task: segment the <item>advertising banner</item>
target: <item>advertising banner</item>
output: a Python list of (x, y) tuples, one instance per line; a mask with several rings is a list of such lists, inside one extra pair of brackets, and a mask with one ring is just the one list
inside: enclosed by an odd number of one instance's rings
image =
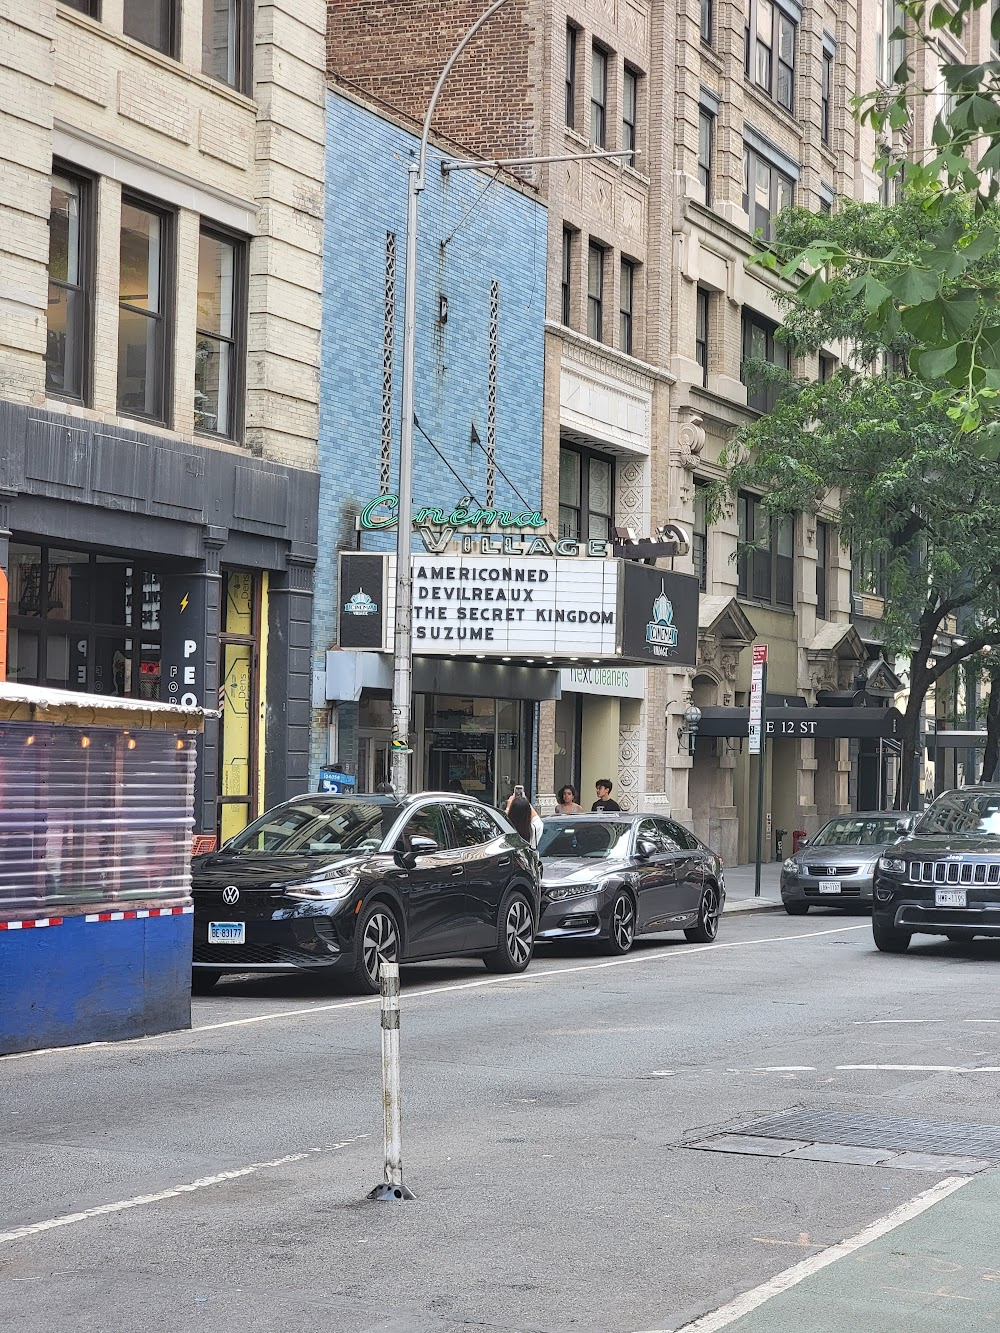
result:
[(623, 585), (623, 615), (622, 656), (629, 659), (646, 660), (651, 665), (695, 666), (697, 661), (699, 581), (696, 576), (661, 570), (623, 560), (621, 566)]
[(338, 634), (338, 645), (343, 649), (382, 651), (387, 650), (387, 558), (381, 554), (341, 552), (340, 559)]

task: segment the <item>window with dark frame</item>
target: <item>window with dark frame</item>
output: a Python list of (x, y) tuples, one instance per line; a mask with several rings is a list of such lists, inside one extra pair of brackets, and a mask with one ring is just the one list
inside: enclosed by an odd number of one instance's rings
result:
[(859, 557), (852, 557), (852, 579), (855, 593), (886, 598), (888, 594), (888, 558), (885, 552), (880, 550), (869, 550)]
[(603, 308), (605, 249), (600, 245), (590, 241), (588, 253), (588, 317), (587, 328), (588, 336), (597, 341), (603, 341)]
[(247, 95), (251, 89), (252, 37), (251, 28), (252, 0), (203, 0), (202, 37), (202, 72)]
[(692, 547), (693, 573), (698, 578), (700, 591), (707, 591), (708, 581), (708, 537), (707, 506), (708, 486), (704, 481), (695, 480), (693, 505), (694, 513), (692, 528)]
[(126, 35), (173, 58), (177, 58), (178, 18), (179, 0), (123, 0), (123, 30)]
[(606, 145), (606, 109), (607, 105), (609, 52), (594, 42), (592, 50), (591, 103), (591, 141), (596, 146), (603, 149)]
[(60, 0), (68, 7), (96, 19), (100, 19), (100, 0)]
[[(622, 149), (636, 151), (638, 147), (637, 136), (638, 110), (638, 95), (639, 73), (634, 69), (625, 65), (623, 77), (622, 100)], [(634, 165), (634, 159), (630, 159), (630, 164)]]
[(905, 56), (905, 39), (892, 36), (895, 32), (902, 31), (905, 20), (899, 0), (878, 0), (878, 16), (875, 38), (875, 53), (876, 75), (878, 81), (886, 85), (894, 85), (896, 72), (902, 64)]
[(194, 411), (195, 430), (236, 440), (240, 434), (240, 403), (245, 340), (245, 286), (246, 242), (203, 226), (199, 240), (197, 318), (195, 353), (195, 388)]
[(749, 9), (745, 31), (745, 49), (744, 68), (745, 76), (791, 113), (794, 103), (794, 76), (796, 51), (797, 23), (773, 0), (749, 0)]
[(620, 313), (619, 346), (621, 351), (629, 355), (633, 354), (633, 325), (636, 264), (627, 258), (622, 258), (620, 268)]
[(741, 492), (737, 501), (739, 540), (738, 569), (738, 595), (773, 606), (792, 607), (794, 602), (794, 517), (788, 514), (768, 514), (760, 497)]
[(831, 136), (831, 106), (833, 75), (833, 53), (825, 49), (822, 54), (821, 114), (821, 136), (823, 143), (829, 144)]
[(700, 40), (710, 47), (713, 41), (713, 0), (700, 0)]
[(597, 452), (563, 442), (560, 448), (559, 497), (559, 537), (581, 541), (596, 540), (610, 541), (612, 536), (614, 505), (614, 465), (610, 458)]
[(170, 415), (170, 358), (173, 292), (172, 275), (173, 215), (135, 198), (123, 195), (120, 238), (118, 366), (117, 411), (122, 414), (167, 423)]
[(574, 231), (564, 225), (563, 232), (561, 285), (561, 322), (567, 327), (571, 326), (572, 314), (572, 269), (574, 245)]
[(695, 352), (697, 363), (701, 369), (702, 375), (701, 381), (703, 386), (708, 386), (709, 359), (710, 309), (711, 296), (710, 291), (698, 286), (696, 293)]
[(773, 220), (776, 214), (793, 205), (795, 182), (791, 177), (751, 147), (744, 145), (744, 183), (743, 206), (749, 217), (751, 233), (762, 232), (765, 240), (773, 239)]
[(746, 368), (751, 361), (764, 361), (786, 371), (790, 369), (789, 346), (776, 340), (775, 335), (779, 326), (755, 312), (744, 309), (742, 317), (742, 350), (741, 379), (748, 387), (748, 406), (752, 409), (764, 413), (772, 410), (780, 396), (781, 386), (773, 383), (749, 383)]
[(93, 303), (93, 183), (91, 179), (62, 171), (57, 166), (51, 178), (50, 196), (47, 319), (45, 362), (46, 393), (82, 403), (87, 403), (89, 393), (91, 312)]
[(580, 30), (568, 22), (566, 32), (566, 90), (565, 123), (570, 128), (574, 128), (576, 121), (576, 96), (577, 58), (579, 31)]
[(704, 192), (703, 202), (707, 207), (712, 205), (712, 174), (714, 143), (715, 115), (707, 109), (701, 106), (699, 114), (698, 167), (698, 178)]
[(830, 544), (830, 525), (824, 522), (817, 522), (816, 529), (816, 613), (818, 618), (826, 620), (828, 611), (828, 587)]
[(831, 380), (837, 369), (837, 358), (831, 354), (820, 352), (818, 358), (818, 379), (821, 384), (825, 384)]

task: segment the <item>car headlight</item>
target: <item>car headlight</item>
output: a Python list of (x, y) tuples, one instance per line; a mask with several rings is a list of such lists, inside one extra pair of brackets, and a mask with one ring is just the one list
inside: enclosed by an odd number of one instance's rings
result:
[(905, 859), (886, 856), (878, 858), (877, 866), (880, 871), (899, 874), (905, 873), (907, 864)]
[(316, 901), (342, 900), (350, 896), (358, 886), (359, 878), (356, 873), (347, 873), (339, 875), (331, 875), (327, 878), (307, 881), (289, 886), (284, 889), (284, 896), (297, 900)]
[(554, 902), (576, 897), (591, 896), (600, 892), (604, 884), (590, 885), (574, 885), (543, 888), (543, 896), (546, 900)]
[(793, 858), (789, 858), (783, 863), (782, 870), (788, 872), (793, 872), (798, 870), (798, 863)]

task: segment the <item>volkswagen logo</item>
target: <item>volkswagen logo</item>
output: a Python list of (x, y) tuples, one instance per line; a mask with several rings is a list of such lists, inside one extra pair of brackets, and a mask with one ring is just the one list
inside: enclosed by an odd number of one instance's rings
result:
[(238, 902), (240, 895), (239, 890), (237, 886), (228, 886), (223, 889), (222, 895), (223, 901), (226, 905), (233, 905)]

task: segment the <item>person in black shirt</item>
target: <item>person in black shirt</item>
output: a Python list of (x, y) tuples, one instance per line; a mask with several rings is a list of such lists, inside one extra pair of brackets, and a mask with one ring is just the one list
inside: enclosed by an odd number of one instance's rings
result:
[(592, 812), (621, 812), (621, 806), (611, 798), (612, 784), (611, 779), (600, 779), (595, 783), (596, 799), (592, 806)]

